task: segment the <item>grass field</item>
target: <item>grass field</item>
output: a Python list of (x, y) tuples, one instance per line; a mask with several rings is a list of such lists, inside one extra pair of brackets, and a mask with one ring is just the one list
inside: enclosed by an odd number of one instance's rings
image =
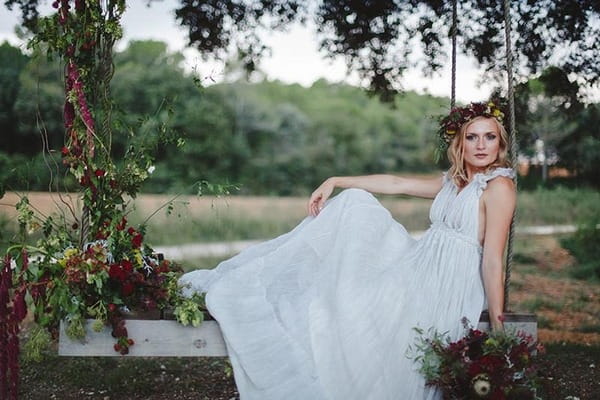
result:
[[(244, 197), (234, 196), (219, 198), (190, 196), (172, 197), (165, 195), (141, 195), (131, 202), (130, 220), (135, 223), (147, 222), (147, 241), (156, 246), (200, 242), (271, 238), (289, 230), (306, 216), (306, 198), (292, 197)], [(518, 193), (517, 225), (575, 224), (600, 214), (600, 192), (587, 189), (566, 189), (561, 187), (551, 190), (543, 189)], [(429, 225), (429, 208), (432, 200), (380, 195), (381, 202), (391, 211), (392, 215), (410, 231), (426, 229)], [(56, 214), (58, 210), (65, 210), (64, 201), (76, 209), (80, 208), (74, 195), (59, 196), (46, 193), (34, 192), (27, 195), (33, 207), (42, 215)], [(14, 204), (19, 200), (15, 194), (8, 193), (0, 202), (0, 220), (9, 231), (16, 215)]]

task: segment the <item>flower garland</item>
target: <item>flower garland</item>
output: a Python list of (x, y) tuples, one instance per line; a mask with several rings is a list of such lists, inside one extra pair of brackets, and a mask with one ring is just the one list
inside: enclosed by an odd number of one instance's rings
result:
[(56, 13), (39, 19), (30, 47), (40, 46), (51, 55), (58, 55), (65, 64), (65, 102), (63, 112), (66, 145), (61, 150), (63, 164), (79, 185), (82, 207), (78, 209), (64, 201), (66, 209), (57, 216), (43, 217), (33, 211), (26, 196), (17, 205), (20, 238), (7, 251), (0, 272), (0, 399), (16, 399), (18, 394), (19, 324), (28, 312), (24, 300), (27, 293), (31, 296), (33, 316), (37, 326), (25, 346), (28, 353), (40, 355), (40, 346), (56, 335), (60, 321), (66, 322), (66, 333), (73, 338), (83, 338), (86, 333), (86, 319), (93, 319), (92, 329), (101, 330), (108, 325), (115, 340), (114, 350), (125, 355), (136, 342), (128, 334), (124, 317), (131, 310), (157, 310), (172, 309), (177, 321), (196, 326), (203, 320), (204, 300), (199, 294), (184, 298), (182, 289), (177, 282), (182, 269), (176, 264), (157, 256), (145, 240), (145, 225), (133, 226), (129, 224), (126, 196), (134, 197), (153, 169), (153, 157), (148, 150), (174, 141), (164, 133), (169, 128), (161, 125), (155, 141), (145, 140), (145, 147), (129, 146), (120, 167), (111, 160), (112, 108), (109, 92), (112, 63), (112, 46), (122, 35), (120, 19), (125, 9), (125, 0), (88, 1), (84, 0), (59, 0), (52, 3)]
[(463, 107), (456, 107), (452, 108), (449, 114), (441, 117), (438, 119), (439, 127), (437, 134), (440, 140), (440, 149), (442, 150), (446, 148), (460, 130), (461, 126), (473, 119), (480, 116), (497, 119), (502, 125), (505, 113), (501, 110), (500, 101), (491, 101), (487, 102), (473, 102)]
[(468, 327), (468, 321), (462, 320), (466, 333), (460, 340), (452, 341), (446, 335), (430, 330), (427, 336), (422, 329), (415, 329), (420, 336), (415, 346), (416, 354), (413, 358), (419, 365), (419, 371), (425, 378), (427, 384), (439, 388), (446, 399), (478, 399), (505, 400), (518, 398), (535, 400), (539, 398), (536, 393), (538, 385), (536, 372), (536, 357), (545, 349), (529, 335), (522, 332), (486, 332)]

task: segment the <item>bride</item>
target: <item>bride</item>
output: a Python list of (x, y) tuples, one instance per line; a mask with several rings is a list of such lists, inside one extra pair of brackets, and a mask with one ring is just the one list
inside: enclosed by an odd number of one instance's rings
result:
[[(441, 176), (431, 179), (417, 179), (380, 175), (329, 178), (314, 191), (308, 202), (308, 217), (289, 233), (247, 249), (212, 270), (191, 272), (180, 278), (192, 291), (205, 292), (207, 307), (221, 327), (241, 399), (355, 400), (403, 400), (440, 399), (442, 394), (426, 385), (413, 360), (407, 357), (407, 349), (415, 340), (415, 327), (434, 328), (456, 340), (463, 333), (462, 318), (477, 322), (483, 309), (488, 308), (492, 329), (502, 329), (503, 285), (503, 254), (516, 199), (512, 169), (507, 168), (507, 136), (502, 123), (503, 113), (492, 103), (472, 103), (465, 107), (456, 109), (442, 121), (441, 136), (449, 142), (448, 153), (452, 167)], [(434, 199), (430, 213), (431, 226), (419, 240), (412, 238), (371, 193), (410, 195)], [(331, 199), (335, 188), (348, 188)]]

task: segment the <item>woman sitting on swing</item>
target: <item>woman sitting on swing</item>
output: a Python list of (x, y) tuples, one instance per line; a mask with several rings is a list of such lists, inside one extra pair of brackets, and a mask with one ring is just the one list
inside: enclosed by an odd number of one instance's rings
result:
[[(507, 135), (502, 124), (503, 115), (494, 103), (472, 103), (466, 107), (454, 109), (443, 121), (441, 134), (449, 143), (447, 153), (452, 167), (442, 176), (431, 179), (418, 179), (379, 175), (328, 178), (314, 191), (308, 202), (308, 217), (292, 231), (277, 238), (249, 248), (210, 271), (194, 271), (181, 278), (197, 291), (205, 292), (208, 309), (219, 323), (228, 349), (241, 399), (272, 399), (409, 400), (442, 398), (435, 388), (427, 387), (414, 362), (406, 356), (408, 346), (415, 342), (415, 327), (434, 328), (456, 340), (463, 334), (462, 318), (476, 323), (485, 307), (489, 310), (492, 329), (502, 329), (503, 287), (503, 254), (516, 201), (513, 173), (507, 159)], [(412, 238), (371, 193), (410, 195), (434, 199), (430, 212), (431, 226), (419, 240)], [(338, 195), (330, 199), (335, 188), (348, 188)]]

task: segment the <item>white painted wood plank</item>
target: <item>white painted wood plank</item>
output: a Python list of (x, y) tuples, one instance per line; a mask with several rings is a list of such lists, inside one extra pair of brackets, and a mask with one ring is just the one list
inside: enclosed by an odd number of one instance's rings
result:
[[(180, 357), (227, 357), (227, 350), (219, 326), (215, 321), (206, 321), (196, 328), (182, 325), (172, 320), (126, 320), (126, 326), (130, 337), (135, 340), (135, 345), (130, 348), (130, 352), (127, 356), (139, 356), (148, 357), (157, 356)], [(91, 326), (94, 320), (87, 320), (87, 337), (82, 341), (70, 339), (65, 332), (65, 326), (61, 322), (59, 341), (59, 356), (122, 356), (113, 349), (116, 340), (110, 335), (110, 330), (107, 326), (100, 332), (92, 331)], [(505, 323), (506, 330), (524, 331), (532, 336), (537, 341), (537, 320), (534, 314), (527, 314), (507, 313)], [(478, 324), (478, 330), (489, 330), (489, 325), (486, 314)]]
[[(198, 327), (184, 326), (173, 320), (126, 320), (126, 325), (129, 335), (135, 342), (127, 356), (158, 356), (181, 357), (202, 357), (227, 356), (227, 350), (218, 324), (214, 321), (205, 321)], [(90, 328), (94, 320), (87, 320), (87, 337), (82, 341), (70, 339), (65, 332), (65, 326), (61, 322), (59, 341), (59, 355), (64, 356), (122, 356), (114, 350), (115, 339), (110, 335), (110, 330), (107, 326), (100, 332), (95, 332)]]
[[(515, 332), (522, 331), (532, 336), (534, 340), (537, 340), (537, 318), (535, 314), (521, 313), (506, 313), (505, 316), (504, 326), (506, 331), (510, 332), (514, 331)], [(489, 331), (490, 328), (489, 323), (489, 318), (488, 313), (484, 312), (478, 324), (478, 329), (480, 330)]]

